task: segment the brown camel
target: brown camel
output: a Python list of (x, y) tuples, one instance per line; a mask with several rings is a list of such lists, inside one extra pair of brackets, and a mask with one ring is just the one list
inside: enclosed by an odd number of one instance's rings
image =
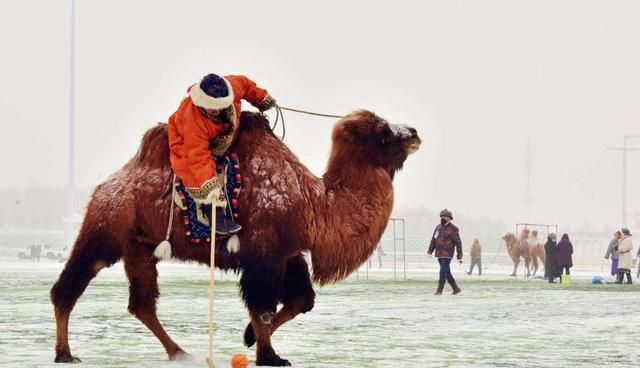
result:
[[(256, 342), (257, 365), (287, 366), (289, 362), (276, 354), (271, 343), (271, 334), (284, 323), (313, 308), (315, 295), (312, 280), (322, 285), (342, 280), (367, 260), (375, 249), (387, 224), (393, 205), (392, 179), (409, 154), (419, 149), (420, 141), (415, 129), (390, 124), (369, 111), (358, 111), (343, 118), (335, 125), (332, 136), (332, 148), (327, 169), (322, 179), (315, 177), (269, 129), (267, 120), (260, 115), (244, 112), (241, 117), (241, 130), (231, 151), (237, 153), (243, 168), (243, 190), (240, 198), (242, 231), (239, 250), (231, 255), (217, 254), (215, 267), (241, 272), (240, 287), (242, 297), (249, 311), (250, 321), (243, 338), (247, 347)], [(74, 362), (68, 341), (69, 316), (77, 300), (98, 272), (122, 259), (130, 285), (129, 311), (151, 330), (163, 345), (172, 361), (186, 354), (166, 333), (156, 316), (156, 301), (159, 296), (154, 248), (164, 237), (170, 208), (172, 173), (170, 166), (166, 124), (159, 124), (145, 134), (139, 151), (127, 164), (96, 189), (88, 206), (85, 218), (69, 259), (51, 292), (56, 318), (56, 362)], [(171, 239), (173, 258), (209, 265), (210, 246), (193, 246), (187, 239), (176, 207)], [(305, 249), (311, 253), (313, 270), (312, 278), (302, 253)]]
[(527, 253), (529, 254), (533, 268), (532, 275), (536, 275), (538, 268), (539, 270), (538, 257), (541, 261), (541, 263), (544, 267), (545, 261), (545, 255), (544, 246), (537, 238), (538, 234), (537, 230), (532, 230), (529, 235), (527, 242)]
[(528, 231), (527, 229), (526, 236), (522, 233), (520, 238), (516, 238), (514, 234), (509, 232), (504, 235), (502, 239), (504, 240), (507, 248), (508, 253), (512, 260), (514, 264), (514, 268), (512, 274), (509, 276), (517, 276), (517, 269), (519, 264), (522, 257), (525, 261), (525, 267), (527, 271), (527, 277), (531, 276), (530, 275), (530, 266), (531, 258), (529, 254), (529, 250), (526, 241), (528, 235)]

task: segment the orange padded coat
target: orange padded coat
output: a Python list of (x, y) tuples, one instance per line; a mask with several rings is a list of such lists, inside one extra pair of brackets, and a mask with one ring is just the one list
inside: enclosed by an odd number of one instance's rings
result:
[(174, 171), (194, 197), (200, 197), (208, 195), (213, 189), (210, 184), (216, 176), (213, 153), (217, 156), (222, 156), (233, 142), (239, 127), (241, 108), (241, 100), (243, 99), (262, 110), (271, 106), (274, 102), (266, 90), (260, 88), (252, 81), (244, 76), (224, 76), (233, 89), (234, 100), (232, 112), (229, 117), (229, 123), (215, 122), (210, 120), (201, 114), (199, 108), (192, 101), (190, 97), (184, 98), (176, 112), (169, 118), (168, 131), (171, 164)]

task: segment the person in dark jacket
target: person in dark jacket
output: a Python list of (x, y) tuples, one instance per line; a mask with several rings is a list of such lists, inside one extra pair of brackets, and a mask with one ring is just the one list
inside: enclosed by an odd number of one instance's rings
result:
[(461, 241), (459, 235), (459, 229), (450, 222), (454, 219), (450, 210), (445, 209), (440, 212), (441, 222), (435, 229), (428, 250), (428, 254), (432, 255), (434, 251), (440, 265), (440, 270), (438, 288), (434, 295), (441, 295), (446, 281), (451, 285), (454, 295), (460, 293), (461, 291), (451, 273), (450, 268), (450, 263), (456, 251), (458, 261), (462, 264), (462, 250)]
[(568, 234), (564, 233), (562, 236), (561, 240), (558, 245), (558, 254), (557, 258), (558, 272), (560, 277), (564, 269), (566, 275), (570, 275), (570, 269), (573, 265), (572, 261), (573, 247), (571, 242), (570, 242)]
[(556, 241), (556, 233), (550, 233), (544, 247), (546, 256), (545, 261), (545, 273), (549, 279), (549, 283), (555, 283), (554, 279), (558, 276), (557, 255), (558, 249)]

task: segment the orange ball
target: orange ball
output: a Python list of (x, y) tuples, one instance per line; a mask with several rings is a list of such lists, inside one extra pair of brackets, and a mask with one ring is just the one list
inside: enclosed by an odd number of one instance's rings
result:
[(240, 353), (234, 354), (231, 359), (231, 364), (232, 368), (247, 368), (249, 363), (247, 356), (243, 354)]

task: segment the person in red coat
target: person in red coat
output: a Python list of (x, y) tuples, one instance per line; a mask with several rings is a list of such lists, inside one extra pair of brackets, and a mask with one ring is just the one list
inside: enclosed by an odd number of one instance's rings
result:
[(189, 87), (188, 92), (189, 96), (183, 99), (177, 111), (169, 118), (168, 133), (171, 165), (177, 177), (181, 179), (188, 193), (195, 201), (199, 221), (207, 225), (214, 194), (218, 196), (216, 214), (216, 233), (220, 235), (229, 235), (238, 232), (241, 227), (225, 216), (226, 200), (216, 173), (215, 158), (224, 156), (236, 137), (240, 123), (241, 101), (246, 100), (262, 112), (274, 106), (275, 101), (268, 92), (246, 77), (238, 75), (220, 76), (213, 74), (207, 74), (197, 83)]
[(441, 295), (444, 289), (445, 281), (449, 282), (453, 290), (454, 295), (460, 293), (461, 291), (451, 273), (450, 268), (450, 263), (456, 251), (458, 261), (462, 264), (462, 248), (459, 233), (459, 229), (450, 222), (454, 219), (450, 210), (445, 209), (440, 212), (441, 222), (434, 231), (427, 254), (432, 255), (434, 251), (440, 265), (440, 270), (438, 286), (435, 295)]
[(572, 261), (573, 247), (571, 242), (570, 242), (568, 234), (562, 234), (561, 240), (558, 244), (557, 257), (557, 262), (559, 270), (558, 275), (562, 275), (563, 269), (566, 275), (570, 275), (570, 269), (573, 265)]

